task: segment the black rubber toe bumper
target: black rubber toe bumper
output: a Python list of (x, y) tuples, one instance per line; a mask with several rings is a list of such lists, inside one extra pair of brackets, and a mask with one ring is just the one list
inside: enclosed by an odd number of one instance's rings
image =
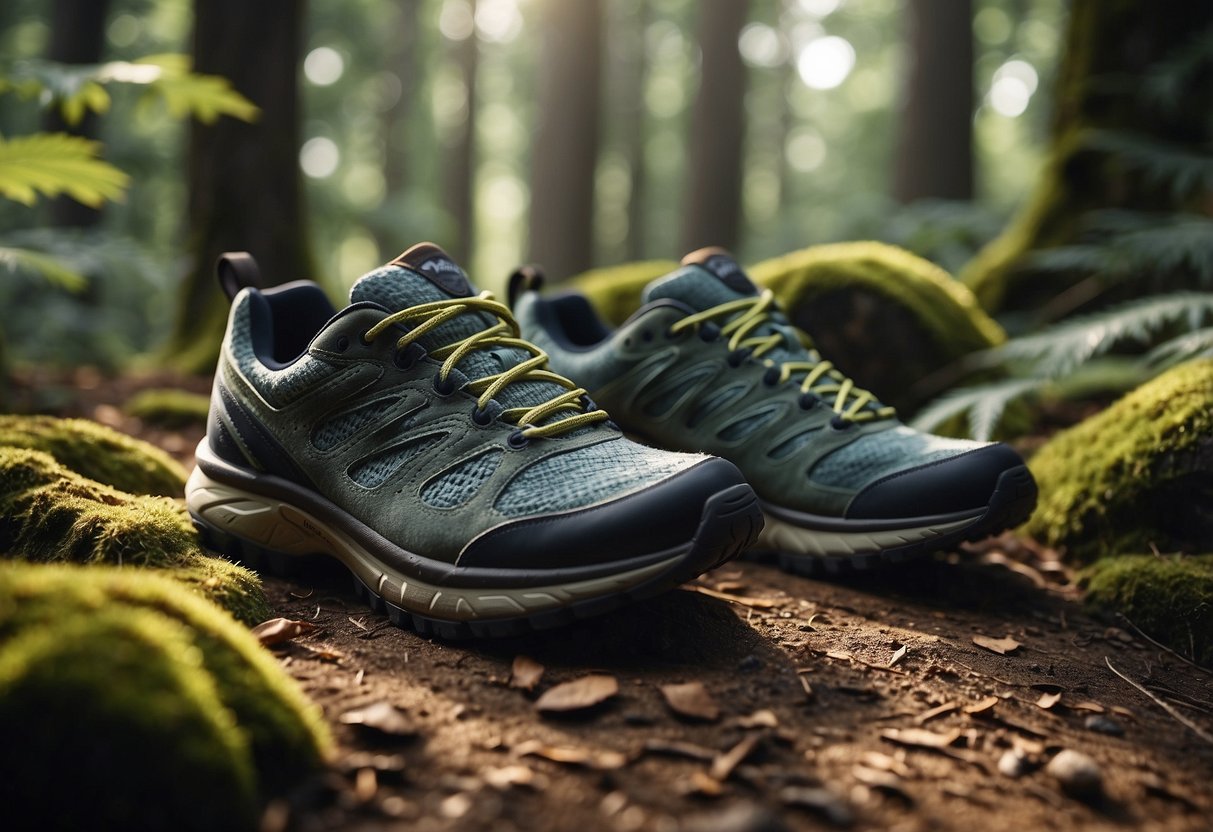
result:
[(978, 509), (988, 505), (1003, 473), (1023, 465), (1023, 459), (1013, 450), (1004, 444), (993, 444), (933, 463), (893, 474), (868, 485), (851, 502), (846, 513), (847, 520), (873, 520), (944, 515)]
[(655, 485), (613, 501), (583, 509), (508, 523), (489, 531), (472, 541), (459, 556), (458, 567), (472, 568), (550, 569), (566, 566), (573, 560), (584, 565), (623, 561), (681, 546), (694, 538), (702, 520), (705, 504), (715, 495), (746, 482), (734, 464), (718, 458), (710, 458)]

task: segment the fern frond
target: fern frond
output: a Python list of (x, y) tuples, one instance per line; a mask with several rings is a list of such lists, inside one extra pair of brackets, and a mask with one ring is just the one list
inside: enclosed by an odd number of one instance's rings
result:
[(1158, 345), (1145, 356), (1146, 364), (1159, 370), (1165, 369), (1188, 360), (1203, 357), (1213, 357), (1213, 327), (1208, 327), (1183, 334)]
[(50, 283), (71, 291), (79, 291), (85, 287), (86, 281), (83, 275), (53, 256), (26, 248), (4, 245), (0, 245), (0, 268), (12, 272), (26, 272), (38, 275)]
[(980, 366), (1002, 366), (1022, 362), (1035, 369), (1037, 374), (1053, 379), (1069, 374), (1077, 367), (1095, 357), (1127, 343), (1146, 344), (1170, 327), (1182, 326), (1196, 330), (1206, 319), (1213, 318), (1213, 293), (1187, 292), (1153, 297), (1121, 305), (1108, 310), (1072, 319), (1033, 334), (1016, 338), (974, 357), (973, 362)]
[(1116, 155), (1131, 168), (1140, 171), (1148, 184), (1169, 187), (1175, 199), (1180, 200), (1194, 193), (1213, 191), (1213, 148), (1197, 148), (1155, 140), (1137, 134), (1120, 131), (1097, 131), (1088, 140), (1088, 146)]
[(255, 121), (260, 116), (260, 109), (232, 87), (228, 80), (220, 76), (191, 72), (188, 56), (177, 54), (144, 57), (134, 65), (140, 68), (155, 66), (161, 70), (159, 77), (149, 84), (148, 97), (162, 99), (171, 115), (177, 118), (193, 117), (206, 124), (212, 123), (222, 116), (228, 116), (247, 122)]
[(911, 424), (916, 429), (930, 431), (958, 416), (968, 414), (969, 435), (974, 439), (987, 440), (993, 435), (1007, 408), (1011, 403), (1030, 394), (1037, 393), (1051, 384), (1051, 379), (1033, 377), (1029, 378), (1014, 378), (957, 389), (945, 394), (922, 409)]
[(39, 133), (10, 139), (0, 136), (0, 195), (31, 206), (39, 194), (50, 197), (63, 193), (90, 207), (99, 207), (102, 203), (121, 199), (129, 182), (127, 174), (98, 157), (100, 143), (83, 138), (59, 133)]

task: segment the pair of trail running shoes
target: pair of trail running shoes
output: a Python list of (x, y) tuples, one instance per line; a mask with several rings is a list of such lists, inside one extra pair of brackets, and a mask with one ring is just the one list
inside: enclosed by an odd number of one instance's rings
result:
[(510, 279), (511, 308), (472, 288), (463, 270), (438, 247), (423, 242), (354, 283), (348, 307), (336, 311), (317, 284), (301, 281), (262, 290), (256, 265), (246, 253), (222, 257), (218, 277), (232, 304), (214, 383), (207, 433), (186, 488), (188, 507), (208, 547), (267, 570), (284, 571), (310, 554), (335, 557), (353, 572), (359, 594), (398, 625), (445, 637), (508, 635), (565, 624), (670, 589), (754, 547), (775, 552), (782, 568), (802, 574), (869, 568), (1000, 531), (1023, 521), (1035, 505), (1036, 487), (1020, 456), (1004, 445), (947, 439), (911, 430), (873, 396), (837, 371), (786, 318), (769, 290), (760, 291), (725, 251), (707, 248), (687, 256), (678, 270), (646, 286), (641, 307), (616, 331), (607, 328), (582, 295), (539, 296), (535, 272), (523, 268)]

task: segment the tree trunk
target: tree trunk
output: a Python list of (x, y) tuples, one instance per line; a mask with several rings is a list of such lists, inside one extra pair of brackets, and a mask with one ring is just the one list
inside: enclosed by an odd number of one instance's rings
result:
[(972, 125), (973, 117), (972, 0), (951, 0), (941, 3), (930, 0), (909, 0), (907, 8), (907, 35), (908, 68), (900, 124), (893, 196), (902, 204), (920, 199), (970, 200), (973, 196)]
[[(479, 58), (479, 41), (474, 29), (468, 37), (454, 44), (453, 55), (466, 91), (466, 116), (457, 128), (447, 151), (446, 172), (444, 185), (446, 209), (452, 220), (455, 235), (450, 246), (450, 252), (457, 262), (468, 263), (473, 245), (475, 220), (474, 213), (476, 115), (476, 86)], [(469, 0), (470, 12), (474, 18), (477, 0)]]
[[(387, 60), (388, 67), (399, 80), (400, 90), (397, 100), (383, 115), (382, 125), (384, 149), (384, 174), (385, 190), (388, 198), (403, 193), (409, 186), (409, 132), (419, 85), (418, 81), (421, 70), (418, 46), (419, 42), (419, 15), (421, 0), (401, 0), (397, 5), (398, 14), (392, 32), (388, 35)], [(389, 259), (397, 254), (403, 244), (396, 229), (377, 223), (373, 230), (382, 258)]]
[(625, 249), (625, 260), (632, 262), (643, 260), (647, 255), (645, 217), (645, 202), (647, 194), (646, 142), (647, 138), (646, 122), (648, 113), (645, 98), (645, 91), (648, 79), (647, 30), (651, 17), (650, 0), (639, 0), (634, 17), (635, 27), (625, 48), (630, 62), (624, 69), (627, 73), (626, 82), (622, 85), (623, 99), (620, 115), (625, 143), (624, 156), (628, 166), (630, 184), (627, 211), (627, 239)]
[[(105, 25), (111, 3), (107, 0), (53, 0), (51, 12), (51, 35), (46, 56), (49, 61), (67, 64), (95, 64), (100, 62), (105, 43)], [(96, 225), (102, 213), (67, 197), (58, 197), (49, 203), (49, 223), (58, 227), (86, 227)], [(52, 132), (64, 132), (90, 138), (97, 137), (97, 117), (90, 110), (77, 125), (69, 125), (55, 108), (47, 112), (44, 122), (45, 129)]]
[(701, 54), (701, 79), (693, 110), (688, 175), (681, 242), (684, 252), (709, 245), (733, 247), (737, 244), (741, 204), (742, 154), (745, 121), (744, 102), (747, 80), (738, 45), (740, 31), (747, 18), (749, 0), (707, 0), (699, 6), (698, 40)]
[(222, 75), (262, 110), (258, 119), (251, 124), (225, 118), (210, 125), (191, 124), (188, 165), (188, 214), (192, 265), (180, 292), (176, 328), (168, 348), (175, 364), (186, 371), (210, 371), (223, 333), (227, 305), (214, 276), (215, 259), (226, 250), (246, 250), (257, 259), (268, 284), (312, 278), (313, 266), (308, 243), (299, 163), (300, 115), (297, 76), (303, 41), (305, 0), (195, 0), (194, 67), (197, 72)]
[(593, 262), (593, 228), (594, 190), (598, 150), (602, 43), (602, 5), (600, 0), (542, 0), (543, 28), (538, 97), (538, 127), (533, 147), (532, 166), (530, 250), (529, 259), (542, 263), (553, 278), (560, 280), (589, 269)]
[(1177, 210), (1192, 202), (1176, 195), (1169, 186), (1125, 161), (1123, 154), (1092, 141), (1105, 131), (1131, 134), (1136, 139), (1161, 141), (1203, 153), (1213, 140), (1208, 103), (1211, 80), (1207, 62), (1203, 70), (1188, 73), (1172, 97), (1159, 95), (1148, 86), (1151, 73), (1164, 61), (1177, 59), (1213, 26), (1213, 4), (1173, 2), (1150, 4), (1120, 0), (1073, 0), (1054, 97), (1055, 105), (1050, 156), (1028, 200), (1000, 237), (985, 247), (960, 275), (988, 310), (1033, 308), (1080, 279), (1046, 278), (1025, 267), (1024, 260), (1032, 251), (1076, 242), (1086, 213), (1100, 209)]

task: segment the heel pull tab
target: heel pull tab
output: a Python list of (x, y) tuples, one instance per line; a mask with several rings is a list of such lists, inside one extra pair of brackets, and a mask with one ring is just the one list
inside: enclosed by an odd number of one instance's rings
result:
[(264, 288), (260, 271), (256, 261), (249, 252), (226, 252), (217, 259), (216, 272), (219, 284), (230, 303), (243, 288)]
[(509, 277), (507, 284), (507, 298), (509, 306), (513, 309), (519, 296), (526, 291), (539, 291), (545, 281), (545, 276), (541, 266), (533, 264), (519, 266)]

